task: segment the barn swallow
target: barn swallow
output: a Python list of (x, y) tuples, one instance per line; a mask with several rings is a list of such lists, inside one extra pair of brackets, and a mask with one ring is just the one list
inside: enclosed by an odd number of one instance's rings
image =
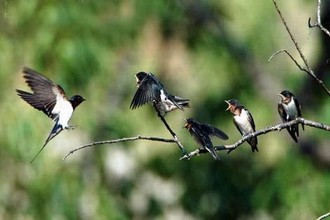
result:
[[(243, 137), (251, 133), (255, 132), (255, 125), (254, 120), (250, 112), (245, 107), (240, 104), (238, 100), (234, 99), (230, 99), (232, 100), (225, 100), (225, 101), (228, 105), (228, 109), (227, 107), (226, 111), (228, 110), (234, 115), (233, 120), (236, 127), (238, 129), (240, 133)], [(258, 150), (257, 146), (258, 142), (257, 137), (253, 137), (246, 141), (250, 144), (252, 151), (253, 152), (258, 152)]]
[(220, 159), (218, 155), (214, 149), (213, 145), (211, 141), (210, 136), (216, 136), (221, 139), (226, 140), (228, 139), (228, 137), (224, 132), (213, 126), (209, 124), (206, 124), (200, 123), (195, 120), (191, 118), (187, 119), (186, 118), (186, 123), (184, 127), (188, 130), (195, 141), (200, 145), (200, 149), (205, 150), (206, 150), (212, 155), (215, 160), (219, 160)]
[(64, 129), (68, 129), (72, 128), (68, 123), (76, 107), (86, 99), (79, 95), (75, 95), (68, 99), (67, 98), (64, 91), (61, 87), (39, 73), (31, 69), (25, 67), (23, 70), (23, 77), (25, 78), (26, 82), (33, 92), (31, 93), (17, 89), (16, 88), (17, 93), (20, 97), (34, 108), (43, 112), (49, 117), (56, 122), (43, 146), (31, 161), (31, 164), (39, 154), (44, 148), (50, 140), (60, 133)]
[[(282, 92), (278, 94), (281, 98), (281, 100), (278, 104), (278, 111), (281, 118), (284, 123), (287, 122), (291, 121), (298, 117), (302, 117), (301, 111), (301, 107), (298, 101), (295, 97), (291, 92), (287, 90), (283, 90)], [(287, 128), (288, 132), (295, 142), (298, 142), (297, 137), (299, 137), (299, 129), (298, 124), (291, 126)], [(302, 128), (304, 131), (304, 126), (302, 123)]]
[(184, 110), (183, 107), (189, 107), (189, 102), (190, 100), (169, 94), (164, 88), (160, 81), (151, 73), (140, 72), (135, 75), (136, 76), (137, 84), (138, 89), (137, 90), (130, 105), (130, 108), (133, 109), (137, 108), (149, 102), (153, 102), (160, 113), (164, 116), (169, 112), (177, 109)]

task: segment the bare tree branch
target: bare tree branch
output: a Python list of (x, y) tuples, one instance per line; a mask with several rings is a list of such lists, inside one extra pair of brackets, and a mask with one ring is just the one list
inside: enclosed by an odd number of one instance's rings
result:
[(145, 140), (162, 142), (171, 143), (176, 143), (179, 147), (183, 155), (189, 158), (189, 156), (187, 152), (177, 137), (175, 133), (170, 127), (163, 116), (161, 114), (154, 103), (153, 105), (156, 111), (158, 116), (164, 124), (167, 129), (171, 134), (173, 137), (173, 139), (167, 139), (156, 137), (152, 137), (140, 136), (118, 139), (113, 140), (99, 141), (83, 145), (70, 151), (63, 159), (64, 160), (70, 155), (79, 150), (81, 150), (85, 148), (99, 145), (110, 144), (122, 142), (125, 142), (139, 140)]
[[(301, 124), (306, 125), (312, 127), (318, 128), (323, 130), (330, 131), (330, 126), (325, 124), (309, 120), (307, 120), (303, 118), (296, 118), (296, 119), (289, 122), (267, 127), (264, 129), (255, 132), (245, 136), (241, 139), (239, 140), (235, 143), (231, 145), (218, 146), (214, 146), (216, 151), (226, 150), (230, 151), (234, 150), (244, 143), (245, 142), (252, 137), (258, 136), (271, 132), (275, 131), (279, 131), (285, 128), (287, 128), (293, 125), (297, 124)], [(205, 153), (209, 153), (208, 152), (200, 149), (196, 149), (198, 150), (193, 151), (188, 154), (188, 158), (186, 155), (180, 158), (180, 160), (187, 159), (189, 159), (194, 156)]]
[(173, 139), (176, 143), (180, 149), (183, 155), (189, 157), (186, 150), (185, 149), (177, 137), (177, 135), (175, 133), (170, 127), (163, 116), (162, 117), (161, 113), (156, 106), (156, 103), (153, 103), (153, 105), (156, 111), (158, 116), (161, 120), (169, 132), (170, 132), (174, 139)]
[[(330, 126), (325, 124), (309, 120), (302, 118), (297, 118), (289, 122), (276, 125), (267, 127), (264, 129), (255, 132), (245, 136), (232, 145), (215, 146), (215, 150), (218, 151), (224, 150), (231, 151), (237, 148), (245, 142), (252, 137), (259, 136), (274, 131), (278, 131), (296, 124), (301, 124), (317, 128), (328, 131), (330, 131)], [(89, 143), (81, 146), (70, 151), (63, 159), (64, 160), (69, 156), (77, 151), (90, 147), (108, 144), (112, 144), (116, 143), (133, 141), (140, 140), (145, 140), (158, 142), (171, 143), (177, 143), (177, 140), (173, 139), (168, 139), (157, 137), (152, 137), (142, 136), (138, 135), (140, 136), (119, 139), (100, 141)], [(193, 151), (188, 154), (186, 154), (180, 158), (180, 160), (189, 159), (194, 156), (201, 154), (208, 153), (208, 151), (202, 149), (198, 149)]]
[(330, 34), (329, 30), (324, 27), (321, 22), (321, 0), (318, 0), (317, 13), (317, 22), (315, 24), (311, 24), (311, 18), (308, 19), (308, 24), (309, 28), (313, 28), (317, 27), (326, 34), (330, 37)]
[(330, 212), (328, 213), (327, 213), (317, 218), (317, 220), (322, 220), (328, 217), (330, 217)]
[(285, 52), (291, 59), (296, 65), (300, 70), (307, 72), (308, 71), (304, 68), (300, 66), (300, 65), (293, 57), (286, 49), (282, 49), (278, 51), (277, 51), (271, 55), (271, 56), (268, 60), (268, 62), (271, 62), (272, 59), (279, 54), (283, 52)]
[(96, 146), (108, 144), (112, 144), (116, 143), (133, 141), (140, 140), (145, 140), (159, 142), (171, 143), (175, 143), (176, 141), (172, 139), (167, 139), (156, 137), (139, 136), (141, 135), (135, 137), (131, 137), (112, 140), (99, 141), (86, 144), (72, 150), (68, 153), (66, 155), (63, 159), (64, 160), (69, 156), (75, 152), (86, 148)]
[[(302, 60), (305, 65), (306, 69), (301, 67), (300, 65), (297, 65), (298, 64), (288, 52), (286, 52), (291, 58), (295, 63), (298, 67), (299, 69), (305, 72), (314, 79), (317, 83), (321, 85), (324, 91), (329, 95), (330, 95), (330, 91), (326, 86), (323, 81), (316, 76), (311, 68), (308, 63), (300, 48), (291, 31), (277, 4), (276, 0), (272, 0), (277, 11), (280, 17), (282, 22), (286, 29), (291, 39), (295, 46), (295, 47), (299, 54)], [(271, 58), (275, 55), (276, 55), (280, 52), (277, 52), (271, 56)]]

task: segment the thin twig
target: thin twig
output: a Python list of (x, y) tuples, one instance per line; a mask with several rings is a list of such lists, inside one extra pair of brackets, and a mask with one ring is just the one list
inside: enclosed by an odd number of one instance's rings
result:
[(323, 26), (321, 22), (321, 0), (318, 0), (317, 13), (317, 22), (315, 24), (311, 24), (311, 18), (308, 19), (308, 24), (309, 28), (313, 28), (317, 27), (326, 34), (330, 37), (330, 31)]
[[(285, 19), (277, 4), (276, 0), (272, 0), (274, 4), (275, 8), (279, 15), (283, 24), (285, 27), (291, 39), (295, 46), (295, 47), (299, 54), (306, 67), (306, 70), (305, 68), (301, 68), (300, 65), (297, 65), (299, 63), (295, 62), (295, 64), (299, 67), (298, 68), (305, 72), (310, 76), (318, 83), (319, 83), (327, 94), (330, 95), (330, 91), (326, 86), (322, 80), (317, 77), (314, 73), (314, 72), (309, 65), (299, 46), (297, 41), (295, 39)], [(291, 58), (292, 60), (292, 56), (287, 53)]]
[(277, 4), (276, 0), (273, 0), (273, 2), (278, 13), (291, 39), (295, 46), (303, 61), (307, 68), (308, 66), (309, 68), (309, 65), (299, 46), (297, 41), (295, 39), (292, 33), (291, 32), (290, 28), (289, 28), (287, 23), (280, 10)]
[(283, 52), (285, 52), (291, 59), (296, 65), (300, 70), (306, 72), (308, 74), (309, 74), (309, 70), (307, 70), (307, 69), (300, 66), (300, 65), (289, 52), (285, 49), (280, 49), (282, 50), (277, 51), (271, 55), (271, 56), (268, 60), (269, 63), (274, 57)]
[(300, 66), (300, 65), (289, 52), (285, 49), (280, 49), (282, 50), (277, 51), (271, 55), (272, 56), (268, 59), (268, 63), (271, 62), (272, 59), (279, 54), (285, 52), (291, 59), (296, 65), (299, 69), (303, 71), (308, 71)]
[(330, 212), (328, 213), (327, 213), (317, 218), (317, 220), (322, 220), (328, 217), (330, 217)]
[(158, 116), (161, 120), (167, 129), (171, 134), (173, 136), (174, 140), (180, 149), (183, 155), (188, 157), (190, 156), (187, 156), (187, 152), (177, 137), (176, 133), (172, 130), (161, 113), (158, 109), (155, 102), (154, 101), (153, 105), (156, 111)]
[(124, 138), (112, 140), (99, 141), (86, 144), (72, 150), (67, 154), (66, 155), (63, 159), (64, 160), (70, 155), (77, 151), (90, 147), (102, 145), (108, 144), (112, 144), (116, 143), (133, 141), (140, 140), (144, 140), (160, 142), (173, 143), (177, 142), (176, 141), (172, 139), (167, 139), (156, 137), (139, 136), (141, 135), (134, 137)]
[[(275, 131), (279, 131), (285, 128), (287, 128), (293, 125), (297, 124), (301, 124), (306, 125), (312, 127), (318, 128), (323, 130), (330, 131), (330, 125), (325, 125), (325, 124), (309, 120), (307, 120), (303, 118), (296, 118), (296, 119), (289, 122), (276, 125), (267, 127), (264, 129), (255, 132), (245, 136), (241, 139), (239, 140), (235, 143), (231, 145), (217, 146), (214, 147), (216, 151), (226, 150), (230, 151), (234, 150), (248, 140), (253, 137), (259, 136), (267, 133)], [(181, 157), (180, 160), (187, 159), (200, 154), (205, 153), (209, 153), (206, 151), (200, 151), (200, 149), (197, 149), (197, 150), (190, 152), (187, 157), (185, 156)]]

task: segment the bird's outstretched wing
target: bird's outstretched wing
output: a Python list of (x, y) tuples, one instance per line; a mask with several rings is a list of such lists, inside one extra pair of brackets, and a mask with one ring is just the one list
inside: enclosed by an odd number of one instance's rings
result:
[(130, 108), (133, 109), (137, 108), (149, 102), (156, 101), (160, 101), (160, 90), (164, 88), (163, 87), (161, 83), (151, 74), (147, 74), (141, 81), (137, 90), (130, 105)]
[(54, 114), (53, 111), (57, 99), (61, 98), (62, 99), (66, 99), (65, 93), (63, 89), (58, 85), (57, 85), (47, 78), (43, 76), (37, 72), (31, 69), (25, 67), (23, 70), (24, 77), (26, 80), (26, 82), (33, 92), (31, 93), (24, 91), (18, 89), (16, 90), (19, 96), (33, 107), (39, 110), (44, 112), (47, 116), (53, 119), (57, 118), (57, 114)]

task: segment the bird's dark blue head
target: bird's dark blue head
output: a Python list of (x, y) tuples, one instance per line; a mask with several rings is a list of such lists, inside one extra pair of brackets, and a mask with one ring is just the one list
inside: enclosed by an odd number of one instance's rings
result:
[(86, 100), (81, 96), (79, 95), (75, 95), (71, 97), (70, 100), (69, 100), (72, 105), (73, 109), (75, 109), (78, 105), (84, 101)]
[(196, 121), (192, 118), (188, 118), (187, 120), (186, 118), (186, 123), (184, 127), (188, 129), (188, 131), (195, 122), (196, 124)]
[(142, 81), (144, 78), (144, 77), (148, 75), (146, 72), (138, 72), (136, 75), (136, 77), (138, 81)]
[(228, 104), (237, 106), (241, 106), (240, 102), (236, 99), (231, 99), (226, 101), (224, 101)]
[(292, 92), (291, 94), (291, 92), (287, 90), (283, 90), (283, 91), (279, 93), (279, 95), (287, 98), (294, 96)]
[(225, 100), (225, 101), (228, 105), (227, 109), (226, 110), (226, 111), (230, 110), (232, 113), (237, 107), (241, 107), (242, 106), (237, 99), (231, 99), (229, 100)]
[(287, 103), (289, 103), (290, 102), (292, 97), (294, 97), (293, 93), (291, 93), (291, 92), (287, 90), (284, 90), (278, 94), (281, 98), (282, 102)]

